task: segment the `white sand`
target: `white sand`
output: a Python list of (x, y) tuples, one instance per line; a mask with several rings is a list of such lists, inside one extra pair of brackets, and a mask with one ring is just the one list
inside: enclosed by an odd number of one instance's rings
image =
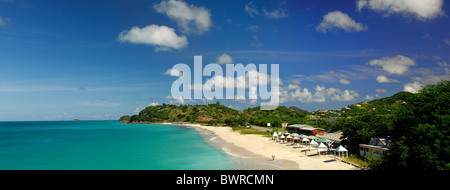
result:
[(186, 124), (190, 126), (214, 132), (213, 133), (226, 142), (233, 144), (255, 154), (263, 156), (272, 159), (272, 155), (274, 155), (276, 159), (288, 160), (297, 163), (300, 170), (358, 170), (358, 168), (338, 160), (332, 155), (317, 155), (317, 150), (312, 150), (305, 155), (304, 149), (297, 146), (291, 146), (271, 141), (271, 139), (260, 135), (244, 135), (234, 131), (229, 127), (218, 127), (202, 126), (198, 124)]

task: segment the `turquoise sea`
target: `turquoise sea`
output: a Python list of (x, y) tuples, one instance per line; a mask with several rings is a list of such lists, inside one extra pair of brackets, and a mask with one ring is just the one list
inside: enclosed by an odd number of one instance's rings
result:
[(0, 122), (0, 170), (7, 170), (140, 170), (224, 170), (235, 169), (229, 155), (207, 144), (195, 129), (183, 126), (152, 124), (128, 124), (111, 121), (32, 121), (28, 122)]

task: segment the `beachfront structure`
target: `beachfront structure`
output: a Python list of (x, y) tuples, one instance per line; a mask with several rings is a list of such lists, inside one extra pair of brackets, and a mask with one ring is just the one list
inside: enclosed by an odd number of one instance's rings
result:
[(272, 136), (273, 141), (278, 141), (278, 135), (275, 131)]
[(323, 136), (325, 131), (326, 130), (321, 128), (317, 128), (304, 124), (292, 124), (294, 125), (289, 125), (288, 124), (287, 129), (289, 133), (296, 133), (310, 135), (314, 135), (314, 136), (318, 135)]
[(320, 143), (318, 147), (317, 148), (317, 152), (320, 156), (320, 152), (323, 151), (327, 151), (328, 149), (328, 148), (324, 143)]
[(348, 150), (346, 149), (341, 145), (336, 149), (335, 149), (334, 153), (336, 157), (336, 153), (338, 154), (338, 158), (342, 157), (341, 156), (341, 152), (344, 159), (344, 154), (345, 152), (348, 159)]
[(391, 142), (390, 138), (371, 138), (369, 144), (359, 144), (360, 150), (360, 156), (364, 157), (367, 156), (371, 156), (373, 152), (374, 157), (378, 159), (382, 156), (384, 151), (387, 151), (389, 146)]

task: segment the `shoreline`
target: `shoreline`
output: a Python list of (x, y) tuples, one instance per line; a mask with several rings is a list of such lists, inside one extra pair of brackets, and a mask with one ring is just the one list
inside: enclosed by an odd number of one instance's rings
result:
[[(249, 162), (242, 165), (253, 163), (255, 164), (252, 166), (241, 166), (237, 164), (237, 170), (244, 169), (257, 170), (261, 168), (261, 166), (266, 166), (274, 170), (358, 170), (362, 170), (359, 168), (354, 166), (340, 161), (332, 155), (319, 155), (314, 151), (309, 152), (305, 155), (304, 148), (273, 142), (270, 138), (266, 138), (259, 135), (248, 134), (244, 135), (233, 131), (228, 127), (221, 127), (203, 126), (199, 124), (183, 124), (183, 125), (192, 127), (201, 133), (206, 130), (215, 137), (208, 139), (204, 139), (207, 143), (219, 149), (218, 145), (222, 146), (221, 150), (233, 157), (234, 162)], [(275, 155), (275, 160), (272, 160), (272, 155)], [(170, 123), (162, 123), (164, 124), (177, 125)], [(215, 142), (207, 142), (209, 141), (217, 141)]]

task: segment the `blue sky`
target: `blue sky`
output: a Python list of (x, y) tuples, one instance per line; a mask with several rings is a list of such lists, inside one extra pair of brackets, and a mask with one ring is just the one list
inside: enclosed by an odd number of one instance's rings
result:
[[(202, 55), (204, 65), (210, 63), (279, 64), (281, 85), (280, 92), (281, 105), (294, 105), (310, 111), (322, 109), (338, 109), (354, 103), (390, 96), (401, 91), (417, 92), (422, 86), (450, 79), (450, 27), (449, 23), (450, 5), (442, 0), (358, 0), (334, 1), (330, 0), (280, 1), (235, 0), (227, 1), (189, 0), (182, 1), (168, 0), (149, 1), (139, 0), (80, 0), (76, 1), (56, 0), (37, 1), (23, 0), (0, 0), (0, 109), (0, 120), (53, 120), (90, 119), (115, 119), (125, 114), (134, 114), (146, 106), (165, 103), (203, 104), (211, 101), (204, 100), (176, 100), (170, 97), (172, 83), (178, 78), (166, 74), (176, 63), (183, 63), (193, 66), (194, 55)], [(260, 105), (248, 100), (219, 100), (223, 104), (238, 109)], [(220, 56), (226, 58), (219, 61)]]

